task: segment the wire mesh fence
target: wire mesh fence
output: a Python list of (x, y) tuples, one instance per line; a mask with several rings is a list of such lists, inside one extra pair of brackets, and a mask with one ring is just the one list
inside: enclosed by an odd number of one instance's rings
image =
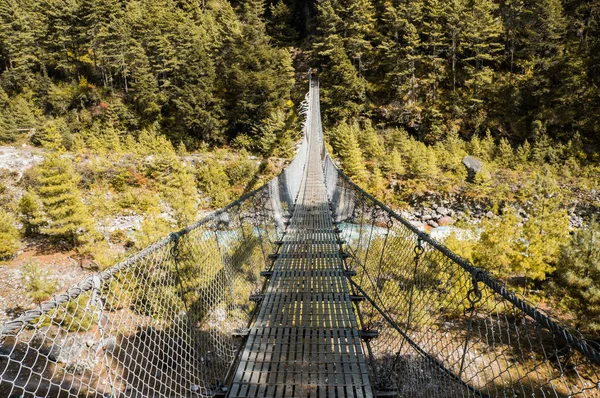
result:
[(328, 154), (324, 153), (324, 167), (335, 220), (345, 243), (344, 249), (351, 254), (346, 265), (356, 273), (351, 282), (355, 293), (363, 295), (368, 299), (358, 306), (363, 329), (379, 331), (379, 337), (365, 343), (365, 350), (370, 353), (372, 379), (378, 389), (400, 397), (455, 397), (459, 396), (500, 397), (600, 397), (600, 345), (585, 339), (575, 331), (569, 331), (559, 326), (541, 311), (510, 292), (498, 281), (455, 255), (407, 222), (352, 183), (335, 165)]
[[(260, 271), (268, 267), (293, 210), (307, 158), (307, 140), (323, 138), (318, 105), (307, 118), (317, 118), (317, 131), (305, 136), (294, 160), (277, 179), (185, 229), (171, 235), (104, 272), (92, 275), (76, 286), (0, 327), (0, 397), (205, 397), (222, 394), (243, 342), (237, 331), (251, 326), (257, 305), (249, 297), (264, 290)], [(334, 220), (349, 257), (346, 262), (354, 297), (366, 298), (354, 306), (363, 332), (363, 348), (369, 360), (371, 382), (380, 396), (420, 397), (600, 397), (600, 347), (574, 332), (561, 327), (539, 310), (508, 291), (505, 286), (447, 250), (355, 185), (334, 165), (323, 144), (321, 155)], [(318, 97), (318, 83), (310, 87)]]
[(268, 254), (274, 251), (293, 208), (306, 157), (306, 142), (304, 138), (294, 160), (282, 174), (264, 186), (191, 226), (167, 237), (108, 270), (89, 277), (68, 291), (4, 324), (0, 330), (0, 397), (203, 397), (222, 393), (225, 380), (242, 342), (236, 335), (236, 330), (249, 327), (255, 306), (250, 296), (261, 291), (263, 283), (260, 273), (268, 263)]

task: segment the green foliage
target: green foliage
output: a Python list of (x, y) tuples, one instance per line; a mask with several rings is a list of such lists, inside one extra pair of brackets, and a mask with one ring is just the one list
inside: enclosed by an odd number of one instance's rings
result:
[(542, 175), (538, 175), (531, 188), (535, 193), (536, 198), (529, 209), (530, 215), (528, 219), (524, 221), (510, 209), (505, 209), (504, 214), (500, 217), (485, 221), (481, 227), (482, 231), (479, 240), (472, 253), (473, 260), (479, 266), (490, 271), (502, 279), (507, 280), (514, 277), (523, 277), (530, 281), (543, 281), (556, 268), (556, 262), (562, 246), (567, 240), (569, 226), (566, 211), (560, 209), (560, 196), (555, 182)]
[(412, 176), (418, 178), (429, 178), (438, 174), (439, 170), (437, 165), (438, 161), (437, 156), (434, 150), (426, 145), (422, 142), (411, 139), (405, 143), (403, 149), (404, 157), (406, 160), (406, 170)]
[(76, 298), (72, 299), (61, 305), (55, 310), (51, 311), (44, 316), (54, 324), (58, 325), (70, 332), (82, 332), (87, 331), (95, 325), (98, 321), (98, 316), (99, 310), (96, 303), (92, 303), (90, 299), (92, 293), (83, 293)]
[[(391, 1), (355, 0), (351, 1), (327, 0), (317, 4), (317, 33), (311, 37), (311, 65), (321, 67), (322, 99), (325, 120), (332, 124), (345, 120), (357, 120), (362, 117), (374, 117), (378, 124), (387, 127), (403, 126), (432, 145), (455, 127), (464, 134), (484, 136), (488, 128), (494, 141), (506, 136), (514, 147), (528, 139), (532, 143), (540, 139), (539, 124), (548, 137), (567, 143), (578, 130), (589, 144), (588, 153), (598, 144), (598, 90), (590, 89), (597, 86), (598, 49), (600, 45), (599, 19), (591, 2), (563, 2), (559, 0), (498, 2), (491, 0), (472, 1), (458, 0), (447, 2), (437, 0)], [(494, 159), (484, 147), (484, 156), (472, 153), (486, 161)]]
[[(8, 103), (0, 116), (0, 141), (13, 141), (20, 130), (34, 128), (39, 118), (33, 112), (39, 106), (43, 119), (64, 120), (71, 128), (72, 119), (86, 129), (98, 124), (132, 132), (154, 125), (174, 139), (194, 143), (201, 139), (220, 144), (262, 122), (270, 113), (282, 107), (290, 97), (290, 90), (294, 81), (290, 52), (272, 44), (266, 28), (265, 9), (261, 1), (245, 2), (236, 11), (227, 0), (214, 0), (200, 7), (183, 7), (175, 0), (141, 2), (133, 0), (93, 2), (82, 0), (42, 3), (8, 0), (0, 9), (0, 61), (4, 66), (0, 74), (1, 97)], [(269, 9), (269, 32), (276, 36), (275, 44), (293, 41), (297, 35), (291, 27), (292, 13), (283, 1)], [(53, 134), (52, 128), (43, 128), (38, 135)]]
[(369, 180), (369, 193), (377, 197), (381, 198), (385, 200), (385, 196), (386, 182), (381, 171), (379, 167), (375, 166)]
[(402, 158), (397, 148), (393, 148), (391, 152), (386, 156), (384, 164), (384, 168), (393, 178), (397, 178), (404, 173), (404, 168)]
[(19, 202), (19, 211), (21, 215), (20, 220), (22, 225), (24, 236), (33, 236), (40, 233), (40, 229), (45, 223), (45, 219), (42, 207), (42, 203), (38, 195), (33, 190), (29, 190), (24, 194)]
[(370, 160), (378, 160), (383, 158), (385, 152), (381, 145), (379, 141), (379, 137), (369, 120), (364, 125), (362, 129), (358, 133), (358, 140), (359, 144), (363, 151), (366, 158)]
[(498, 165), (504, 167), (514, 167), (515, 163), (515, 157), (514, 152), (512, 147), (506, 138), (502, 137), (499, 143), (497, 155), (495, 156), (495, 160)]
[(249, 159), (247, 154), (244, 150), (239, 153), (241, 159), (233, 162), (233, 163), (228, 165), (227, 169), (225, 171), (227, 175), (232, 186), (241, 185), (246, 185), (255, 176), (258, 171), (258, 167), (255, 162)]
[(54, 154), (49, 154), (40, 167), (39, 186), (37, 190), (42, 202), (47, 219), (47, 224), (41, 229), (42, 233), (66, 242), (74, 246), (80, 243), (84, 238), (89, 239), (92, 232), (91, 220), (86, 208), (81, 199), (81, 193), (77, 186), (79, 178), (73, 168), (71, 161)]
[(529, 273), (530, 270), (523, 268), (521, 263), (522, 257), (521, 249), (522, 247), (522, 227), (519, 227), (519, 217), (511, 209), (506, 209), (504, 213), (501, 217), (486, 221), (482, 226), (482, 233), (476, 246), (472, 250), (472, 257), (475, 264), (489, 271), (496, 276), (504, 280), (514, 276), (522, 276)]
[(278, 45), (292, 45), (298, 38), (298, 33), (293, 25), (294, 21), (292, 10), (290, 8), (283, 0), (279, 0), (278, 2), (271, 4), (269, 11), (271, 15), (267, 27), (269, 34)]
[(222, 164), (217, 160), (211, 159), (207, 159), (204, 163), (197, 166), (197, 179), (199, 189), (207, 196), (211, 199), (211, 206), (214, 208), (218, 208), (228, 204), (231, 200), (229, 193), (229, 179)]
[(10, 213), (9, 213), (4, 210), (0, 209), (0, 260), (7, 260), (13, 257), (17, 252), (19, 248), (19, 234), (15, 225), (15, 221)]
[(24, 264), (21, 269), (22, 278), (22, 282), (29, 297), (37, 304), (50, 298), (51, 296), (57, 289), (56, 283), (53, 279), (50, 271), (41, 267), (37, 261), (31, 261)]
[(591, 224), (573, 233), (570, 240), (561, 249), (551, 287), (555, 295), (565, 307), (568, 310), (575, 313), (576, 327), (591, 333), (598, 333), (600, 329), (600, 229), (600, 224), (594, 220)]
[(523, 235), (525, 242), (522, 251), (524, 256), (520, 265), (525, 269), (530, 270), (529, 276), (535, 279), (543, 280), (547, 274), (553, 271), (562, 245), (567, 241), (569, 224), (567, 213), (565, 209), (561, 208), (562, 196), (558, 183), (547, 170), (536, 174), (531, 187), (533, 200), (529, 210), (531, 216), (523, 225)]
[(332, 129), (330, 133), (334, 150), (339, 156), (341, 160), (343, 169), (346, 174), (360, 184), (365, 184), (367, 180), (367, 173), (363, 156), (357, 136), (361, 130), (357, 124), (352, 125), (342, 122)]

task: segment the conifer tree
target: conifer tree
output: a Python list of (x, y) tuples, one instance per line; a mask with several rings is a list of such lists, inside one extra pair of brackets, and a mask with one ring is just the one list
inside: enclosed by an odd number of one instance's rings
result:
[(270, 5), (270, 14), (271, 14), (267, 28), (270, 35), (279, 46), (292, 45), (298, 38), (298, 33), (293, 24), (294, 22), (292, 10), (288, 6), (283, 0), (280, 0)]
[(371, 174), (369, 182), (369, 192), (376, 197), (380, 198), (382, 200), (387, 199), (384, 197), (385, 193), (386, 183), (380, 168), (377, 166), (375, 166)]
[(39, 233), (41, 228), (45, 222), (45, 218), (43, 213), (41, 200), (33, 190), (29, 190), (24, 194), (19, 202), (19, 211), (21, 214), (21, 222), (25, 236), (33, 236)]
[(484, 161), (489, 162), (494, 158), (496, 151), (496, 145), (489, 129), (487, 129), (485, 137), (481, 141), (481, 153), (479, 154)]
[[(342, 16), (340, 10), (341, 6), (337, 0), (327, 0), (318, 4), (318, 21), (317, 36), (314, 42), (312, 50), (317, 62), (323, 67), (322, 80), (324, 84), (321, 91), (324, 116), (330, 122), (339, 121), (344, 119), (353, 120), (362, 112), (366, 98), (367, 88), (367, 82), (357, 69), (356, 61), (360, 66), (360, 56), (368, 49), (368, 44), (362, 36), (349, 40), (347, 36), (350, 30), (348, 23)], [(353, 25), (353, 29), (360, 30), (358, 26)], [(352, 54), (359, 58), (353, 60)]]
[(583, 329), (587, 332), (596, 333), (600, 330), (600, 289), (597, 288), (600, 284), (600, 224), (594, 219), (591, 224), (574, 232), (570, 240), (561, 249), (553, 282), (554, 293), (569, 311), (575, 312), (576, 328)]
[(384, 154), (384, 151), (379, 141), (379, 138), (377, 134), (370, 121), (371, 120), (367, 120), (362, 128), (356, 124), (352, 126), (356, 133), (358, 137), (359, 144), (362, 149), (364, 154), (366, 158), (373, 161), (377, 161), (383, 158)]
[(491, 0), (479, 0), (471, 2), (469, 7), (465, 10), (464, 39), (463, 47), (466, 55), (464, 59), (468, 64), (467, 71), (469, 76), (466, 82), (470, 89), (470, 102), (477, 102), (481, 100), (481, 95), (480, 91), (490, 85), (493, 71), (499, 62), (499, 57), (502, 51), (502, 45), (499, 39), (502, 32), (502, 26), (501, 21), (495, 14), (498, 8), (495, 2)]
[(263, 18), (265, 7), (264, 0), (244, 0), (240, 6), (241, 33), (233, 38), (228, 49), (231, 53), (226, 61), (225, 96), (225, 113), (230, 122), (229, 129), (231, 133), (237, 133), (243, 131), (250, 131), (252, 127), (259, 124), (278, 108), (283, 106), (288, 97), (293, 80), (293, 70), (289, 50), (276, 48), (270, 44)]
[(495, 157), (496, 163), (503, 167), (514, 167), (514, 152), (512, 147), (506, 138), (502, 137), (498, 145), (498, 151)]
[(529, 210), (531, 217), (523, 224), (523, 238), (521, 242), (523, 257), (519, 265), (525, 275), (533, 279), (542, 280), (553, 271), (563, 242), (567, 241), (569, 230), (569, 223), (567, 211), (560, 206), (562, 197), (558, 184), (552, 177), (549, 170), (543, 170), (535, 174), (530, 197), (536, 196)]
[(0, 3), (0, 56), (5, 70), (0, 76), (6, 87), (17, 90), (34, 86), (34, 68), (39, 66), (39, 58), (36, 43), (36, 36), (33, 29), (36, 25), (35, 15), (32, 11), (32, 2), (28, 0), (5, 0)]
[(518, 224), (520, 220), (515, 211), (511, 209), (505, 209), (504, 214), (500, 217), (487, 220), (483, 223), (481, 235), (477, 244), (473, 250), (473, 259), (476, 265), (490, 271), (496, 276), (504, 280), (514, 276), (522, 276), (524, 271), (520, 266), (522, 259), (522, 255), (520, 245), (522, 238), (522, 230)]
[(444, 77), (447, 69), (446, 61), (443, 57), (443, 53), (447, 50), (448, 45), (444, 29), (444, 3), (440, 0), (424, 0), (423, 14), (422, 33), (425, 39), (423, 44), (427, 52), (426, 60), (427, 64), (427, 76), (422, 80), (428, 85), (429, 89), (428, 97), (430, 98), (430, 102), (434, 107), (440, 95), (440, 84)]
[[(382, 34), (381, 42), (378, 47), (379, 54), (381, 54), (381, 65), (384, 74), (383, 83), (383, 91), (389, 95), (389, 101), (403, 99), (406, 103), (405, 107), (408, 112), (419, 111), (417, 102), (419, 94), (417, 79), (417, 64), (423, 61), (419, 49), (421, 42), (414, 23), (419, 21), (419, 13), (410, 7), (417, 2), (402, 3), (397, 7), (390, 2), (386, 2), (384, 11), (381, 18), (382, 22), (379, 29)], [(406, 121), (410, 123), (412, 118)]]
[(38, 193), (42, 201), (47, 220), (47, 224), (41, 229), (42, 233), (76, 246), (81, 242), (85, 235), (89, 235), (92, 231), (91, 220), (86, 208), (81, 199), (81, 194), (77, 186), (79, 178), (72, 166), (70, 160), (64, 159), (56, 154), (50, 154), (40, 165), (40, 172)]
[(518, 147), (516, 153), (516, 160), (521, 166), (527, 163), (529, 160), (531, 156), (531, 146), (527, 140), (525, 140), (523, 144)]
[(2, 209), (0, 209), (0, 260), (8, 260), (16, 254), (19, 247), (19, 236), (18, 231), (15, 225), (15, 221), (9, 213)]
[(333, 139), (332, 145), (340, 157), (342, 162), (342, 167), (344, 171), (348, 176), (353, 178), (357, 183), (365, 185), (367, 178), (367, 173), (363, 156), (354, 128), (345, 122), (344, 121), (331, 130), (331, 135)]
[(10, 109), (10, 100), (8, 96), (4, 90), (0, 86), (0, 107), (4, 111), (0, 113), (0, 142), (10, 142), (14, 140), (18, 132), (17, 127), (16, 121)]
[(404, 169), (401, 155), (397, 148), (393, 148), (391, 152), (387, 155), (386, 160), (384, 164), (385, 170), (390, 174), (392, 178), (398, 178), (404, 173)]

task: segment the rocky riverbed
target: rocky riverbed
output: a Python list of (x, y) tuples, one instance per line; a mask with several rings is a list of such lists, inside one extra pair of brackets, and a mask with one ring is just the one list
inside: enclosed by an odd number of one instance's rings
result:
[[(452, 225), (458, 222), (463, 222), (469, 224), (479, 224), (482, 220), (497, 217), (497, 215), (493, 210), (493, 204), (482, 201), (476, 201), (461, 195), (451, 194), (444, 196), (433, 193), (429, 193), (421, 196), (413, 195), (410, 202), (410, 208), (401, 212), (404, 217), (419, 227), (426, 229)], [(600, 192), (592, 190), (585, 200), (574, 200), (566, 208), (568, 216), (571, 229), (581, 228), (585, 223), (590, 221), (594, 215), (600, 215)], [(511, 203), (507, 205), (512, 207), (523, 220), (527, 220), (530, 216), (526, 208), (533, 203), (529, 202), (525, 204)]]

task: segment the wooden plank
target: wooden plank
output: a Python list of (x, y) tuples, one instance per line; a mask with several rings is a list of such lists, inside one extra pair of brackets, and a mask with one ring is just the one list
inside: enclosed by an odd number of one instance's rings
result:
[(273, 274), (270, 279), (255, 322), (251, 329), (229, 393), (230, 397), (252, 396), (283, 397), (287, 396), (306, 397), (372, 397), (372, 390), (369, 383), (366, 363), (358, 335), (358, 325), (350, 299), (348, 284), (342, 268), (342, 261), (329, 207), (317, 140), (312, 140), (309, 147), (309, 157), (294, 210), (285, 234), (278, 245), (279, 253), (274, 262)]

